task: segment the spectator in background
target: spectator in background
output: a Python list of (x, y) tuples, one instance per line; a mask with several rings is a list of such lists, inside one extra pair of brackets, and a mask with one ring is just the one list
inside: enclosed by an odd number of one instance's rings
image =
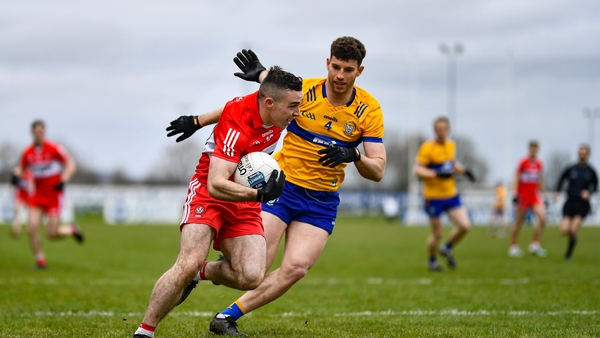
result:
[(578, 148), (578, 163), (577, 163), (566, 168), (558, 180), (556, 188), (555, 201), (560, 195), (561, 189), (564, 181), (568, 181), (567, 194), (567, 199), (562, 209), (563, 217), (560, 226), (561, 233), (568, 236), (568, 244), (564, 259), (570, 261), (577, 241), (578, 232), (585, 218), (588, 214), (590, 210), (590, 200), (591, 194), (597, 190), (598, 182), (597, 175), (594, 169), (589, 165), (588, 160), (590, 153), (590, 149), (588, 145), (584, 144)]
[(490, 236), (506, 237), (507, 226), (505, 218), (505, 206), (506, 190), (502, 182), (498, 182), (495, 187), (495, 199), (493, 205), (490, 221)]

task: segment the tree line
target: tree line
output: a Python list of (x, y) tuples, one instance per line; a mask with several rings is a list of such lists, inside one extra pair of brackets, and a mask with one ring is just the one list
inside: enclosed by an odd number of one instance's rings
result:
[[(77, 170), (70, 183), (131, 185), (135, 184), (158, 185), (173, 185), (186, 184), (191, 176), (194, 170), (202, 151), (202, 146), (192, 140), (188, 141), (167, 146), (162, 153), (161, 159), (145, 177), (136, 179), (129, 176), (123, 168), (116, 168), (107, 173), (100, 172), (88, 164), (78, 155), (76, 150), (67, 144), (61, 143), (71, 155), (77, 164)], [(387, 157), (386, 173), (382, 182), (377, 183), (362, 179), (352, 165), (348, 165), (346, 181), (343, 186), (348, 189), (371, 190), (407, 191), (417, 149), (426, 140), (422, 135), (413, 134), (407, 137), (401, 138), (397, 135), (386, 137), (385, 142)], [(486, 159), (477, 152), (476, 145), (470, 138), (459, 135), (453, 138), (457, 145), (457, 159), (473, 171), (478, 181), (477, 186), (494, 184), (496, 182), (487, 182), (489, 169)], [(571, 159), (570, 153), (556, 151), (551, 153), (548, 160), (544, 161), (545, 167), (544, 180), (547, 189), (552, 190), (559, 176)], [(10, 173), (17, 164), (22, 150), (9, 142), (2, 142), (0, 146), (0, 175), (7, 183)], [(459, 176), (458, 181), (459, 185), (463, 184), (463, 180)], [(504, 182), (508, 187), (511, 182)]]

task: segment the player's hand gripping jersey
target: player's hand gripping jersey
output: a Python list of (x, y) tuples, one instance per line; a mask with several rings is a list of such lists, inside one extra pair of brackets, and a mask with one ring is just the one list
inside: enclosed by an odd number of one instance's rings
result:
[[(456, 146), (454, 141), (447, 139), (443, 145), (433, 140), (426, 141), (420, 148), (417, 157), (417, 162), (422, 165), (437, 172), (454, 173), (454, 166), (456, 155)], [(424, 195), (425, 199), (445, 199), (457, 195), (454, 175), (448, 178), (435, 177), (424, 179)]]
[(332, 192), (337, 191), (345, 176), (344, 168), (348, 163), (342, 163), (333, 168), (325, 167), (318, 161), (321, 156), (318, 151), (329, 145), (334, 144), (339, 146), (356, 147), (362, 142), (382, 142), (384, 132), (383, 117), (379, 103), (367, 91), (355, 86), (352, 99), (344, 106), (334, 107), (327, 98), (324, 78), (302, 80), (304, 97), (300, 106), (301, 114), (288, 126), (281, 151), (277, 152), (274, 156), (281, 168), (286, 174), (286, 180), (292, 183), (311, 190)]

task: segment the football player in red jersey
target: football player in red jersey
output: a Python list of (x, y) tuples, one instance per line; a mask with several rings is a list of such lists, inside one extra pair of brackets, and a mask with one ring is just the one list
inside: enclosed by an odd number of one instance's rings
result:
[(522, 257), (523, 253), (518, 244), (518, 236), (521, 225), (525, 218), (527, 212), (530, 208), (537, 218), (537, 223), (534, 232), (532, 241), (529, 246), (529, 252), (540, 257), (545, 257), (547, 253), (540, 245), (540, 240), (545, 224), (545, 207), (543, 201), (537, 192), (545, 193), (542, 177), (543, 167), (542, 162), (537, 157), (539, 146), (537, 141), (530, 141), (529, 146), (529, 155), (520, 161), (516, 173), (513, 190), (516, 194), (513, 200), (516, 204), (516, 209), (515, 222), (511, 234), (511, 243), (508, 253), (510, 257)]
[(19, 180), (27, 170), (32, 173), (35, 189), (29, 200), (28, 233), (32, 250), (35, 256), (36, 266), (41, 269), (46, 268), (46, 261), (43, 251), (39, 231), (43, 215), (47, 215), (47, 236), (51, 239), (58, 239), (71, 236), (81, 243), (83, 239), (83, 235), (75, 224), (61, 225), (60, 219), (65, 185), (76, 171), (76, 165), (68, 154), (61, 146), (46, 139), (44, 121), (37, 120), (32, 123), (31, 128), (33, 139), (33, 144), (27, 147), (22, 154), (19, 164), (14, 170), (12, 184)]
[[(299, 107), (302, 100), (302, 79), (274, 65), (270, 70), (257, 92), (231, 100), (225, 106), (218, 123), (205, 145), (202, 155), (190, 182), (180, 227), (180, 251), (175, 263), (156, 283), (142, 323), (134, 334), (134, 338), (153, 338), (156, 325), (178, 304), (185, 287), (197, 277), (242, 290), (251, 290), (260, 285), (266, 273), (267, 251), (264, 231), (261, 215), (261, 203), (276, 199), (283, 192), (286, 174), (274, 172), (262, 188), (253, 189), (234, 182), (232, 178), (240, 159), (248, 153), (260, 151), (272, 154), (282, 132), (300, 113)], [(207, 264), (206, 260), (212, 241), (215, 250), (220, 250), (227, 259)], [(182, 117), (193, 119), (197, 117)]]

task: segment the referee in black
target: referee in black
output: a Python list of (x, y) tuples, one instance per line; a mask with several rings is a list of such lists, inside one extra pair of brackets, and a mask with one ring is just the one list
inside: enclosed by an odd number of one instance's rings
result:
[(579, 147), (578, 154), (579, 159), (578, 163), (566, 168), (559, 179), (556, 188), (556, 193), (555, 198), (558, 198), (564, 181), (568, 179), (568, 186), (567, 191), (568, 197), (563, 207), (563, 217), (560, 226), (561, 234), (569, 236), (568, 247), (565, 256), (565, 260), (570, 261), (574, 248), (577, 242), (577, 234), (585, 217), (587, 216), (590, 210), (590, 195), (597, 190), (598, 180), (595, 170), (588, 164), (590, 149), (586, 143)]

